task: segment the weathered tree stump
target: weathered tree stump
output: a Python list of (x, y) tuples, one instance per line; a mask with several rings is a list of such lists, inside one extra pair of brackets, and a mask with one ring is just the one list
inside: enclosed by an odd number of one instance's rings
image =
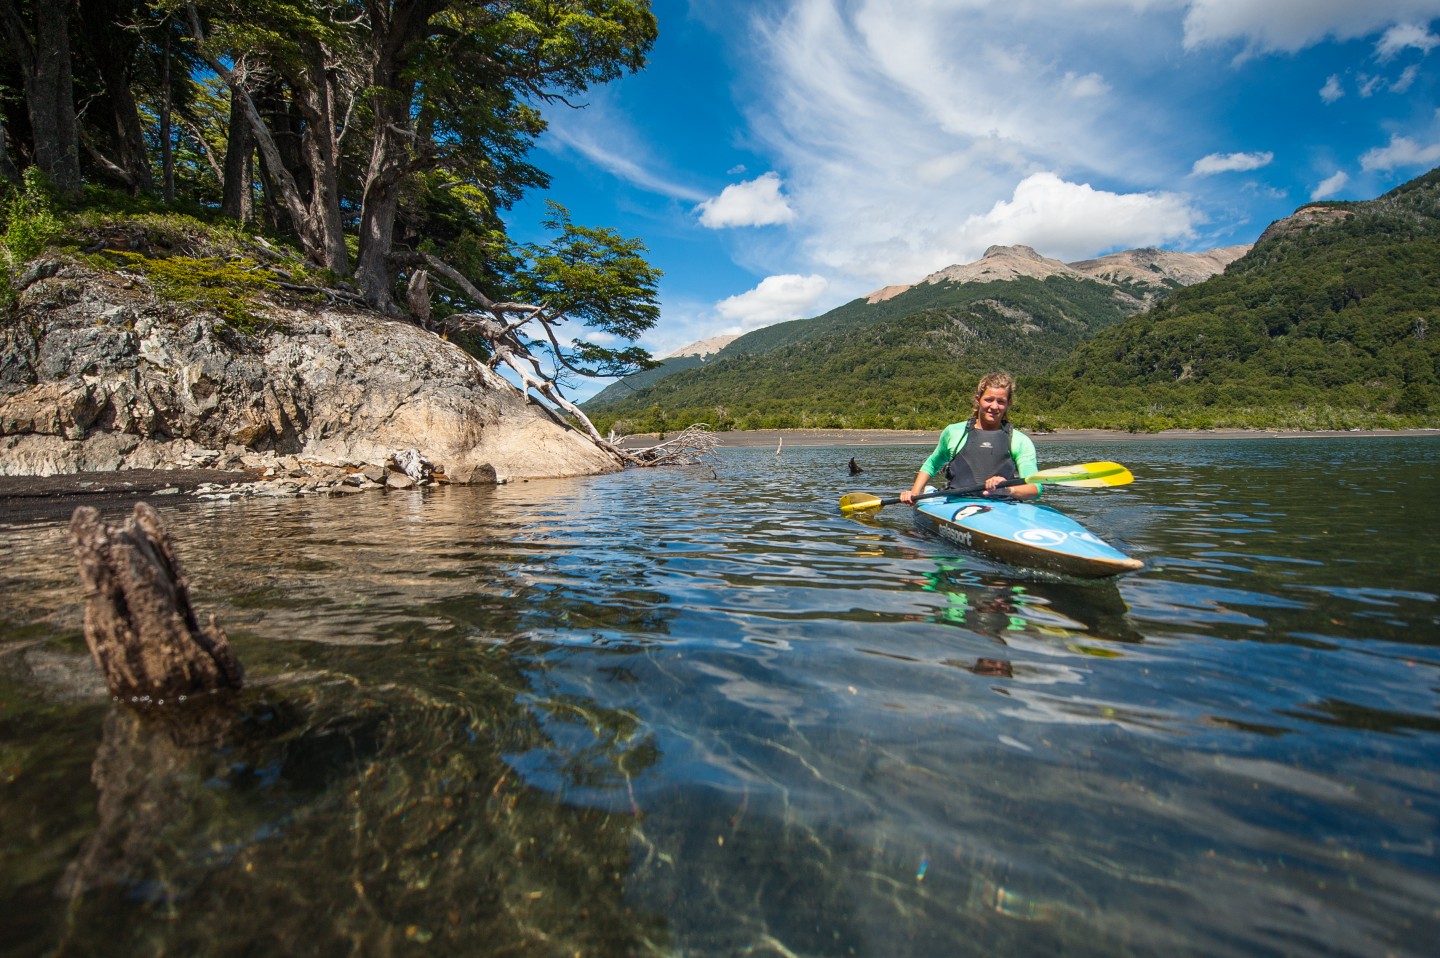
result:
[(158, 704), (196, 694), (242, 687), (243, 671), (214, 615), (202, 629), (190, 602), (189, 588), (172, 543), (155, 509), (137, 502), (133, 515), (120, 528), (104, 525), (96, 508), (78, 507), (71, 520), (71, 536), (87, 595), (83, 634), (113, 696), (119, 699)]

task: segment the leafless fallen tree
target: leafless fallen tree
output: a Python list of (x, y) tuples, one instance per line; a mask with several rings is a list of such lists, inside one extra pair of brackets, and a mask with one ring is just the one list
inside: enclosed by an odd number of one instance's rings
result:
[[(690, 426), (669, 441), (636, 451), (621, 448), (618, 443), (601, 435), (587, 415), (561, 392), (558, 380), (562, 368), (581, 375), (594, 375), (570, 363), (554, 328), (565, 321), (565, 315), (551, 312), (543, 305), (496, 301), (485, 295), (459, 271), (430, 253), (415, 254), (425, 266), (456, 285), (479, 309), (447, 316), (441, 323), (444, 330), (472, 332), (480, 336), (491, 352), (487, 363), (493, 368), (504, 365), (519, 379), (518, 393), (528, 398), (532, 391), (550, 401), (583, 430), (595, 444), (624, 465), (641, 466), (688, 464), (704, 460), (717, 443), (712, 433), (703, 425)], [(429, 278), (424, 268), (411, 274), (409, 303), (412, 314), (424, 325), (429, 325)], [(545, 345), (556, 366), (555, 373), (548, 373), (520, 332), (528, 327), (532, 339)]]

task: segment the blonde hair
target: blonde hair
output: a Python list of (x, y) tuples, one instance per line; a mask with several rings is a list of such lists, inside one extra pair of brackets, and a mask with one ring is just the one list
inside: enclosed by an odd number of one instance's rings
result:
[[(972, 420), (978, 420), (979, 412), (979, 399), (990, 389), (1005, 389), (1007, 402), (1013, 402), (1013, 395), (1015, 387), (1015, 381), (1009, 374), (1001, 372), (993, 372), (981, 378), (976, 388), (972, 401)], [(1001, 423), (1008, 423), (1008, 416), (1009, 412), (1008, 407)]]

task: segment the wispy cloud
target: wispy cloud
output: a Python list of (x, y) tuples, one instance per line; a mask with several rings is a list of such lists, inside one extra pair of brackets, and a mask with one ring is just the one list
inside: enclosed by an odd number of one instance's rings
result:
[(1062, 79), (1062, 87), (1071, 97), (1088, 97), (1101, 96), (1109, 92), (1111, 88), (1102, 75), (1096, 72), (1081, 75), (1069, 70)]
[(1342, 98), (1345, 94), (1339, 75), (1332, 74), (1328, 77), (1326, 82), (1319, 92), (1322, 101), (1328, 104), (1332, 104)]
[(707, 198), (703, 191), (675, 180), (650, 168), (638, 158), (645, 156), (641, 139), (629, 132), (623, 123), (598, 110), (588, 114), (583, 112), (563, 116), (563, 122), (551, 122), (546, 134), (552, 145), (570, 150), (622, 180), (643, 190), (681, 201), (697, 202)]
[(1331, 197), (1339, 193), (1349, 182), (1349, 175), (1343, 171), (1338, 171), (1317, 185), (1310, 195), (1312, 201)]
[(1246, 51), (1242, 56), (1271, 52), (1293, 53), (1326, 39), (1349, 40), (1388, 30), (1404, 29), (1401, 25), (1440, 16), (1440, 6), (1431, 0), (1287, 0), (1188, 0), (1184, 26), (1184, 45), (1191, 49), (1213, 43), (1242, 42)]
[(1371, 149), (1361, 156), (1361, 167), (1368, 171), (1385, 171), (1401, 169), (1432, 167), (1440, 163), (1440, 142), (1423, 143), (1406, 136), (1394, 135), (1387, 146)]
[(1247, 153), (1241, 152), (1225, 154), (1212, 153), (1196, 161), (1192, 167), (1192, 175), (1204, 176), (1227, 172), (1250, 171), (1268, 166), (1274, 159), (1274, 152), (1265, 152)]
[(1427, 54), (1440, 43), (1440, 38), (1430, 32), (1427, 26), (1412, 23), (1394, 25), (1384, 33), (1376, 45), (1376, 57), (1382, 61), (1390, 59), (1407, 49), (1413, 48)]

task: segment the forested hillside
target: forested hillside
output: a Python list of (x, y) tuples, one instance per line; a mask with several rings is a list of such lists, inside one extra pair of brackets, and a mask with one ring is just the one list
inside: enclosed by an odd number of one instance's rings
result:
[(1171, 291), (1147, 311), (1121, 308), (1116, 288), (1059, 277), (989, 283), (923, 284), (881, 304), (858, 300), (816, 319), (784, 323), (739, 338), (704, 367), (665, 378), (617, 402), (588, 404), (599, 420), (632, 431), (656, 431), (699, 421), (721, 428), (936, 428), (968, 410), (968, 391), (983, 372), (1004, 368), (1022, 379), (1014, 418), (1030, 428), (1115, 428), (1135, 430), (1231, 427), (1317, 429), (1440, 426), (1440, 174), (1438, 169), (1372, 201), (1312, 203), (1269, 228), (1249, 253), (1212, 279)]
[(1070, 426), (1107, 426), (1149, 430), (1171, 427), (1273, 426), (1308, 429), (1440, 425), (1440, 197), (1440, 170), (1435, 170), (1371, 202), (1311, 204), (1267, 230), (1250, 254), (1210, 281), (1180, 291), (1150, 311), (1102, 332), (1046, 376), (1027, 383), (1027, 408), (1044, 411), (1045, 421)]
[(873, 302), (863, 297), (816, 318), (776, 324), (741, 336), (701, 366), (658, 378), (646, 373), (611, 386), (583, 406), (598, 421), (625, 431), (658, 431), (701, 421), (717, 428), (928, 428), (944, 424), (968, 407), (968, 392), (980, 375), (1000, 367), (1024, 376), (1049, 370), (1097, 332), (1140, 310), (1146, 301), (1168, 294), (1179, 284), (1158, 272), (1152, 282), (1103, 280), (1084, 275), (1024, 248), (996, 248), (975, 266), (997, 261), (1003, 269), (1033, 267), (1040, 277), (1027, 275), (991, 281), (950, 281), (945, 270), (895, 296)]

